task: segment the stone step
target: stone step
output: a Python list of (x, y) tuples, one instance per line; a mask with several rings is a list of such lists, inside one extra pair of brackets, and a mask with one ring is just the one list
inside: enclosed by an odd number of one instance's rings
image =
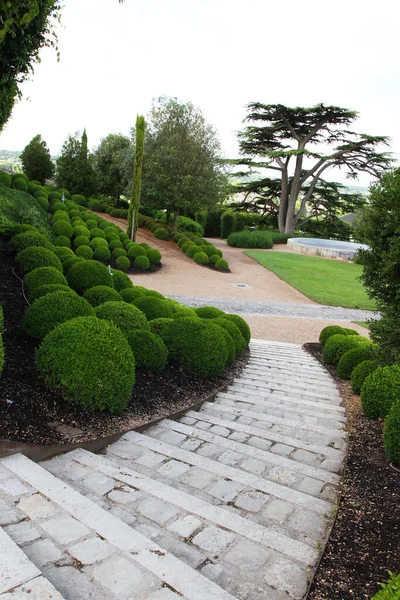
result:
[(277, 390), (272, 387), (265, 386), (267, 387), (254, 386), (242, 383), (234, 383), (228, 386), (228, 391), (237, 391), (245, 395), (247, 393), (258, 394), (262, 395), (268, 393), (281, 397), (294, 398), (303, 401), (305, 400), (310, 401), (315, 401), (319, 403), (323, 406), (340, 406), (342, 401), (340, 397), (336, 399), (326, 397), (311, 393), (296, 393), (295, 391), (287, 390)]
[[(214, 600), (228, 600), (234, 597), (198, 572), (179, 560), (173, 555), (75, 490), (70, 486), (22, 455), (14, 455), (1, 460), (4, 466), (39, 493), (37, 497), (43, 500), (43, 496), (67, 513), (68, 517), (63, 516), (46, 521), (46, 530), (50, 537), (55, 536), (61, 542), (67, 543), (71, 538), (88, 538), (93, 532), (97, 535), (83, 541), (69, 551), (84, 565), (86, 556), (90, 565), (97, 548), (103, 560), (93, 568), (87, 568), (88, 574), (92, 574), (93, 582), (85, 576), (85, 583), (90, 591), (90, 596), (86, 591), (83, 597), (75, 590), (75, 595), (69, 594), (74, 598), (92, 597), (98, 599), (114, 599), (127, 600), (132, 597), (133, 589), (137, 600), (152, 600), (162, 596), (163, 589), (166, 585), (172, 592), (171, 600), (182, 596), (188, 600), (203, 600), (207, 598)], [(108, 595), (101, 595), (96, 588), (97, 583), (109, 589)], [(110, 558), (108, 545), (120, 552)], [(107, 548), (98, 542), (107, 542)]]
[(292, 393), (301, 396), (313, 397), (319, 399), (319, 398), (327, 400), (341, 401), (341, 397), (337, 391), (333, 392), (334, 391), (325, 392), (313, 391), (310, 389), (304, 391), (295, 386), (283, 384), (277, 384), (272, 381), (255, 380), (246, 376), (245, 371), (241, 377), (236, 378), (232, 381), (234, 386), (239, 384), (243, 385), (243, 389), (260, 389), (273, 390)]
[(302, 388), (310, 389), (315, 388), (314, 391), (325, 390), (337, 391), (337, 388), (333, 381), (328, 383), (325, 378), (320, 381), (314, 380), (308, 380), (304, 377), (294, 375), (284, 374), (277, 370), (271, 370), (269, 373), (266, 369), (258, 370), (258, 371), (247, 366), (243, 372), (244, 376), (249, 379), (268, 381), (268, 383), (292, 385), (296, 388)]
[(250, 390), (246, 389), (241, 385), (229, 385), (226, 390), (230, 393), (238, 394), (245, 398), (247, 395), (254, 396), (258, 396), (264, 398), (299, 404), (318, 407), (320, 409), (334, 412), (345, 413), (346, 409), (340, 405), (338, 401), (334, 402), (323, 398), (315, 399), (314, 397), (310, 397), (306, 395), (292, 394), (288, 392), (264, 389)]

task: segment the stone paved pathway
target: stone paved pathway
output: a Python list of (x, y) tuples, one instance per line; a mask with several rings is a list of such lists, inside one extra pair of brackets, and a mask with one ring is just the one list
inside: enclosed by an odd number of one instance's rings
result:
[(252, 340), (250, 361), (239, 377), (213, 400), (175, 420), (165, 419), (139, 433), (132, 430), (98, 456), (80, 449), (37, 465), (19, 454), (0, 460), (0, 543), (3, 551), (0, 555), (0, 596), (8, 599), (123, 600), (220, 600), (300, 600), (306, 596), (308, 584), (329, 531), (347, 444), (345, 409), (333, 381), (321, 365), (296, 345)]

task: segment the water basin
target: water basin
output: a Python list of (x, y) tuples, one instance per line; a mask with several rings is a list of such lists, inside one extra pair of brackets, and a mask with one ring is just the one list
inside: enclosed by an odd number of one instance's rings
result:
[(293, 252), (328, 258), (343, 260), (354, 260), (355, 257), (359, 249), (369, 249), (367, 245), (359, 243), (335, 240), (310, 238), (289, 238), (287, 242), (288, 249), (289, 249)]

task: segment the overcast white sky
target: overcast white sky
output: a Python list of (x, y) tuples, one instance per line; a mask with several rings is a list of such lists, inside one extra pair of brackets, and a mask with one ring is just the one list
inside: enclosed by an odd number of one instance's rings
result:
[[(126, 0), (122, 5), (116, 0), (65, 0), (59, 37), (61, 61), (57, 64), (55, 51), (44, 49), (31, 82), (23, 85), (24, 98), (15, 106), (12, 117), (0, 136), (0, 149), (22, 150), (35, 134), (40, 133), (54, 155), (58, 154), (67, 135), (86, 128), (90, 147), (95, 147), (103, 137), (112, 132), (128, 134), (137, 114), (148, 114), (152, 98), (165, 95), (192, 102), (202, 110), (207, 120), (217, 128), (225, 156), (236, 157), (238, 152), (235, 132), (241, 129), (247, 102), (282, 103), (289, 106), (311, 106), (321, 102), (357, 110), (361, 115), (354, 128), (358, 131), (376, 135), (389, 135), (392, 139), (391, 150), (400, 158), (400, 62), (399, 9), (396, 0), (336, 0), (332, 2), (316, 0)], [(361, 178), (360, 183), (365, 184), (369, 179)]]

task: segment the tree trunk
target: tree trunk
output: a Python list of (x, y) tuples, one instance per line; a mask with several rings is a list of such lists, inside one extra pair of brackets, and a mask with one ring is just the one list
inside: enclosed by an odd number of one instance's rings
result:
[(281, 196), (280, 197), (279, 214), (278, 219), (280, 232), (283, 233), (285, 230), (287, 213), (288, 203), (288, 182), (287, 169), (282, 170)]
[(169, 210), (167, 210), (166, 219), (167, 226), (168, 225), (170, 225), (171, 218), (171, 214)]

